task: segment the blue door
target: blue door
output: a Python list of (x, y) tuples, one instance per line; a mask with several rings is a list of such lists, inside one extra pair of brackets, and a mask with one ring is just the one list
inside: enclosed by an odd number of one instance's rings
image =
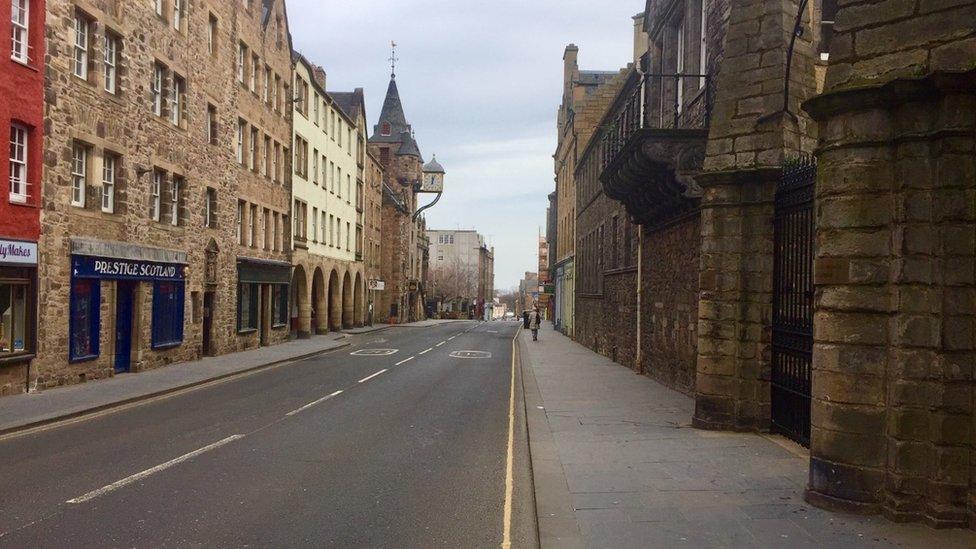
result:
[(117, 281), (116, 315), (116, 329), (115, 362), (114, 366), (116, 374), (130, 371), (132, 340), (133, 311), (135, 283), (130, 281)]

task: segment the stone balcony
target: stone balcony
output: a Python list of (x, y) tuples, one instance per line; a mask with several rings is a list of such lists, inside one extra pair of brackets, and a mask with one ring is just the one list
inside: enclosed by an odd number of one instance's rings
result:
[(630, 215), (639, 223), (649, 228), (660, 226), (697, 209), (702, 190), (694, 183), (694, 176), (700, 173), (704, 159), (712, 97), (710, 76), (694, 74), (642, 74), (634, 69), (605, 118), (591, 146), (600, 147), (600, 180), (607, 196), (623, 203)]

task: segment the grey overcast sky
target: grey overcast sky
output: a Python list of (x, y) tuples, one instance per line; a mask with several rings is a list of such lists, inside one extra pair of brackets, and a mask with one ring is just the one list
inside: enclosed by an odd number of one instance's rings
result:
[(370, 131), (377, 120), (389, 80), (390, 41), (398, 43), (397, 83), (408, 121), (412, 124), (425, 161), (435, 153), (447, 172), (443, 198), (427, 215), (429, 229), (475, 228), (495, 246), (496, 288), (505, 290), (517, 284), (526, 271), (537, 271), (537, 234), (544, 228), (548, 194), (554, 189), (553, 160), (556, 141), (556, 114), (561, 98), (563, 48), (569, 43), (578, 44), (581, 69), (616, 70), (632, 58), (632, 16), (644, 9), (642, 0), (291, 0), (287, 4), (294, 47), (327, 71), (329, 91), (365, 90)]

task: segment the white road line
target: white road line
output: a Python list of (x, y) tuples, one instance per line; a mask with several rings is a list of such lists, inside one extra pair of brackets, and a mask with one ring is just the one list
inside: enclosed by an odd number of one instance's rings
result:
[(321, 403), (336, 396), (337, 396), (343, 392), (342, 390), (338, 390), (331, 394), (309, 403), (299, 408), (287, 413), (286, 416), (292, 416)]
[(384, 373), (388, 371), (387, 369), (383, 369), (369, 376), (358, 381), (358, 383), (363, 383)]
[(509, 423), (507, 450), (507, 457), (504, 504), (502, 549), (510, 549), (512, 545), (511, 538), (511, 530), (513, 506), (514, 477), (513, 472), (514, 450), (515, 387), (516, 343), (519, 333), (518, 329), (512, 342), (512, 356), (510, 390)]
[(458, 336), (452, 336), (448, 338), (448, 341), (455, 339)]
[(423, 355), (433, 350), (433, 348), (428, 348), (423, 351), (417, 354), (419, 355)]
[(156, 466), (125, 478), (116, 482), (67, 501), (68, 504), (78, 504), (86, 502), (143, 479), (154, 474), (179, 464), (207, 452), (242, 438), (246, 435), (240, 434), (236, 434)]
[(395, 364), (395, 366), (398, 366), (403, 364), (415, 358), (416, 357), (412, 356), (408, 358)]
[(435, 345), (435, 347), (439, 347), (444, 345), (446, 342), (447, 341), (443, 341)]

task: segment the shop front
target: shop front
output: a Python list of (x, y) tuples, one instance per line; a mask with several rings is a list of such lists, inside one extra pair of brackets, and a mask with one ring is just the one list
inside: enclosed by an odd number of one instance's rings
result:
[(30, 363), (36, 351), (37, 242), (0, 239), (0, 395), (24, 392), (28, 386)]
[(239, 336), (256, 339), (257, 345), (266, 346), (286, 340), (289, 336), (289, 302), (292, 265), (288, 262), (242, 257), (237, 259), (238, 282), (237, 332)]
[[(186, 253), (125, 244), (72, 241), (69, 334), (69, 362), (74, 363), (98, 360), (109, 360), (115, 373), (131, 372), (134, 364), (150, 358), (147, 353), (154, 355), (163, 354), (167, 350), (182, 346), (184, 339), (186, 264)], [(110, 347), (103, 350), (103, 341)]]

